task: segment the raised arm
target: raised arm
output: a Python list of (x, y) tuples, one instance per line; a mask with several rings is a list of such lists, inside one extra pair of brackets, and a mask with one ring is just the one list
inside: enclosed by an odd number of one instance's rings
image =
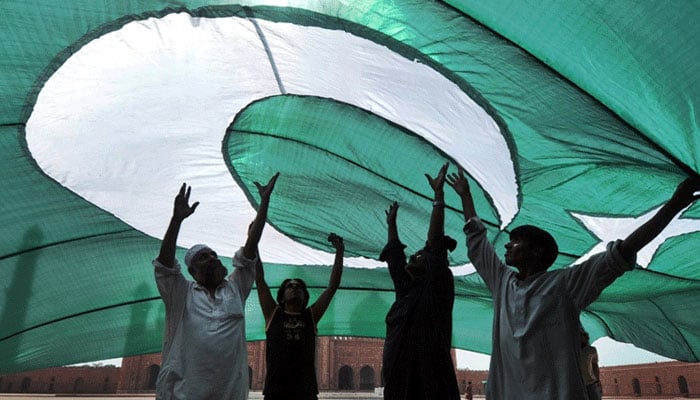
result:
[(464, 174), (464, 170), (460, 167), (457, 173), (452, 173), (447, 178), (448, 183), (461, 198), (462, 205), (465, 222), (471, 218), (477, 216), (470, 191), (469, 184)]
[(390, 206), (388, 210), (385, 210), (386, 217), (387, 223), (387, 243), (394, 241), (399, 243), (399, 238), (397, 226), (397, 213), (399, 206), (397, 202), (393, 202)]
[(442, 240), (444, 236), (444, 184), (449, 163), (445, 163), (441, 168), (436, 178), (432, 178), (429, 174), (425, 174), (431, 187), (434, 189), (434, 198), (428, 233), (428, 242), (434, 244)]
[(634, 231), (620, 243), (620, 251), (625, 258), (629, 260), (633, 259), (638, 251), (640, 250), (662, 232), (676, 215), (691, 204), (700, 197), (697, 193), (700, 189), (700, 176), (685, 179), (676, 189), (669, 201), (649, 220)]
[(270, 291), (270, 289), (265, 280), (264, 275), (264, 270), (262, 262), (259, 257), (256, 263), (256, 277), (255, 279), (259, 302), (267, 325), (267, 324), (272, 316), (275, 308), (277, 304)]
[(182, 222), (194, 212), (199, 203), (198, 201), (189, 206), (189, 199), (191, 191), (191, 187), (187, 187), (184, 182), (174, 200), (174, 207), (172, 216), (168, 227), (161, 243), (160, 251), (157, 260), (164, 266), (170, 268), (174, 267), (176, 246), (177, 239)]
[(279, 172), (277, 172), (264, 187), (256, 181), (255, 183), (261, 198), (259, 207), (255, 218), (249, 227), (247, 240), (243, 248), (243, 255), (248, 259), (252, 259), (256, 257), (258, 244), (260, 240), (266, 222), (269, 205), (269, 200), (279, 174)]
[(330, 233), (328, 239), (336, 250), (334, 264), (331, 273), (328, 286), (319, 297), (315, 303), (310, 307), (315, 323), (318, 323), (326, 311), (336, 291), (340, 285), (343, 267), (344, 249), (344, 245), (343, 238), (334, 233)]

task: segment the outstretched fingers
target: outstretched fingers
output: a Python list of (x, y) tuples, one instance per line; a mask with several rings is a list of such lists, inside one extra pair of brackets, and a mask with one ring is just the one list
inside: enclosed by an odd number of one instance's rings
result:
[(447, 172), (449, 166), (449, 162), (445, 162), (447, 163), (443, 164), (437, 176), (434, 179), (430, 174), (426, 173), (425, 175), (431, 187), (435, 190), (440, 189), (444, 184)]
[(388, 218), (389, 216), (393, 215), (395, 216), (399, 207), (398, 203), (395, 201), (390, 205), (389, 209), (385, 210), (385, 214), (386, 214)]
[(464, 175), (464, 170), (460, 167), (457, 173), (453, 173), (447, 176), (447, 182), (458, 194), (467, 193), (469, 190), (469, 185), (468, 181)]
[(259, 194), (260, 194), (261, 198), (265, 198), (270, 196), (275, 186), (277, 180), (280, 174), (281, 173), (277, 172), (271, 178), (265, 186), (261, 185), (258, 181), (254, 182)]
[(199, 204), (199, 202), (196, 202), (191, 205), (189, 203), (191, 192), (191, 186), (187, 186), (186, 183), (183, 183), (175, 199), (174, 206), (174, 211), (173, 215), (180, 219), (184, 219), (191, 215), (195, 210)]

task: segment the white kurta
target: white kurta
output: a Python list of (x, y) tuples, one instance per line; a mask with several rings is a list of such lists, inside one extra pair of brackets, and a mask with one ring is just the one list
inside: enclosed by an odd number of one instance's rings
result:
[(233, 259), (234, 270), (224, 282), (216, 289), (214, 297), (210, 297), (209, 292), (197, 283), (186, 279), (181, 273), (179, 264), (176, 260), (173, 268), (167, 268), (154, 259), (156, 282), (166, 308), (166, 321), (162, 357), (162, 364), (156, 385), (156, 398), (160, 400), (182, 399), (243, 400), (248, 398), (248, 370), (244, 315), (245, 301), (250, 293), (255, 276), (255, 260), (246, 259), (239, 248)]
[(579, 265), (568, 268), (544, 272), (524, 280), (517, 279), (515, 271), (504, 264), (497, 255), (492, 244), (488, 242), (484, 225), (478, 218), (472, 218), (464, 228), (467, 235), (469, 257), (492, 294), (494, 310), (492, 351), (487, 388), (487, 398), (495, 400), (526, 400), (530, 399), (565, 400), (587, 399), (586, 389), (582, 379), (579, 361), (580, 346), (579, 316), (582, 309), (594, 301), (606, 287), (626, 271), (634, 268), (635, 262), (625, 261), (619, 251), (619, 242), (609, 244), (607, 251), (596, 255)]

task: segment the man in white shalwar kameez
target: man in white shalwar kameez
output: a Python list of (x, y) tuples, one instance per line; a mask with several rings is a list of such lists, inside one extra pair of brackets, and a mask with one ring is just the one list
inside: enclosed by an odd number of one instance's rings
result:
[(588, 400), (587, 390), (582, 378), (579, 360), (581, 345), (579, 316), (581, 311), (598, 297), (604, 289), (625, 272), (634, 268), (637, 252), (661, 232), (674, 216), (698, 198), (694, 193), (700, 190), (700, 178), (688, 179), (679, 185), (672, 197), (653, 217), (626, 238), (609, 244), (607, 250), (576, 266), (547, 272), (559, 253), (555, 240), (546, 232), (536, 227), (527, 225), (516, 228), (510, 233), (510, 242), (506, 244), (505, 263), (498, 258), (493, 246), (487, 240), (485, 227), (476, 214), (468, 183), (461, 170), (448, 176), (448, 182), (461, 197), (465, 221), (469, 258), (491, 292), (494, 304), (492, 351), (486, 394), (488, 400)]
[(259, 257), (257, 248), (266, 220), (270, 196), (277, 178), (276, 173), (265, 187), (255, 183), (261, 196), (261, 202), (256, 217), (248, 229), (248, 237), (245, 245), (236, 252), (233, 258), (233, 272), (226, 278), (227, 271), (214, 251), (206, 245), (198, 244), (189, 249), (185, 257), (185, 262), (194, 281), (187, 280), (180, 271), (180, 265), (175, 258), (176, 241), (182, 222), (194, 212), (199, 203), (189, 204), (190, 189), (184, 183), (175, 199), (173, 215), (161, 245), (160, 254), (153, 262), (158, 289), (165, 304), (166, 318), (161, 368), (156, 383), (156, 399), (161, 400), (244, 400), (248, 398), (249, 383), (244, 313), (246, 301), (255, 278), (255, 267)]

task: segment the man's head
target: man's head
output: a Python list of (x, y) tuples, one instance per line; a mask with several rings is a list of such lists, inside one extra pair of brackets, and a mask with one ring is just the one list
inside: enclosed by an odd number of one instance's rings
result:
[(309, 300), (309, 293), (305, 283), (302, 279), (295, 278), (293, 279), (285, 279), (279, 287), (276, 298), (279, 305), (291, 301), (299, 301), (302, 308), (306, 308)]
[(441, 267), (447, 265), (447, 254), (455, 249), (457, 244), (455, 240), (449, 236), (444, 235), (440, 240), (434, 242), (427, 242), (425, 248), (418, 251), (409, 257), (408, 261), (404, 268), (406, 272), (410, 275), (412, 279), (416, 279), (422, 277), (430, 267)]
[(506, 249), (505, 258), (506, 264), (516, 267), (520, 272), (535, 273), (547, 270), (553, 264), (557, 257), (558, 253), (558, 247), (554, 238), (547, 232), (537, 227), (530, 225), (524, 225), (514, 229), (510, 234), (510, 242), (505, 245)]
[(418, 278), (424, 275), (430, 263), (429, 254), (423, 250), (419, 250), (419, 251), (410, 256), (404, 268), (409, 275), (414, 279)]
[(192, 277), (201, 285), (209, 289), (213, 289), (223, 282), (228, 272), (218, 257), (216, 252), (207, 246), (202, 244), (198, 244), (191, 247), (185, 255), (185, 262)]

